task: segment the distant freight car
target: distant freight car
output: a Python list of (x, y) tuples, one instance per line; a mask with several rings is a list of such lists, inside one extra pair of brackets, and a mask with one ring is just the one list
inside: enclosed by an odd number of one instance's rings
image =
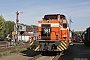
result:
[(87, 31), (84, 31), (82, 35), (83, 41), (86, 45), (90, 45), (90, 27), (85, 30)]
[(39, 26), (38, 24), (38, 30), (37, 35), (38, 33), (38, 38), (35, 40), (31, 40), (30, 43), (30, 49), (34, 50), (35, 51), (63, 51), (67, 49), (69, 44), (70, 35), (68, 34), (70, 34), (69, 31), (69, 26), (68, 21), (65, 16), (66, 15), (56, 14), (52, 14), (48, 15), (45, 15), (43, 19), (38, 21)]

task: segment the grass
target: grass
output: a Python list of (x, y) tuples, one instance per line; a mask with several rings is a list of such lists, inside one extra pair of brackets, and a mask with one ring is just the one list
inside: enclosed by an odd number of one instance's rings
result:
[(3, 52), (3, 56), (7, 56), (11, 54), (9, 52), (5, 52), (4, 54)]
[(27, 50), (27, 48), (24, 48), (20, 49), (13, 50), (9, 53), (19, 53), (23, 51)]
[(2, 55), (3, 54), (0, 54), (0, 58)]
[(7, 51), (2, 54), (0, 54), (0, 58), (2, 56), (7, 56), (12, 54), (10, 53), (20, 53), (28, 49), (26, 48), (22, 48), (20, 49), (16, 49), (11, 51)]

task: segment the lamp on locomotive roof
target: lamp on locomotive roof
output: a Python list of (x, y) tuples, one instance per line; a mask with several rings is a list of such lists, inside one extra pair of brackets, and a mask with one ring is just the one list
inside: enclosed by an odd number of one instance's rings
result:
[(18, 43), (18, 21), (19, 23), (18, 16), (19, 14), (23, 14), (23, 12), (18, 12), (17, 10), (16, 15), (16, 40)]

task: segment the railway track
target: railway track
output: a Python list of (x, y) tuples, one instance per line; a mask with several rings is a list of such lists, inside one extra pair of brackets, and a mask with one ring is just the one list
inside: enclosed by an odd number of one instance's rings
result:
[(61, 52), (61, 53), (56, 55), (52, 60), (57, 60), (64, 54), (61, 54), (64, 52)]
[(20, 48), (18, 49), (23, 48), (28, 48), (30, 46), (27, 44), (23, 45), (15, 46), (4, 48), (0, 49), (0, 52), (10, 51), (11, 50), (17, 49)]
[(45, 60), (43, 59), (48, 60), (58, 60), (63, 54), (62, 53), (64, 52), (61, 52), (55, 56), (44, 56), (41, 54), (37, 55), (30, 59), (28, 60)]
[(35, 60), (43, 56), (40, 54), (38, 55), (37, 55), (30, 59), (28, 60)]

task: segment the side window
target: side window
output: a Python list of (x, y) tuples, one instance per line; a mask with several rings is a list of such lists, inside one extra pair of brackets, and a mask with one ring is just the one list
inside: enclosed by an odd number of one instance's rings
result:
[(66, 20), (63, 20), (63, 28), (67, 28), (67, 24)]
[(66, 23), (66, 20), (63, 20), (63, 23)]
[(22, 29), (22, 26), (20, 26), (20, 29)]
[(61, 24), (63, 22), (61, 18), (60, 21)]

